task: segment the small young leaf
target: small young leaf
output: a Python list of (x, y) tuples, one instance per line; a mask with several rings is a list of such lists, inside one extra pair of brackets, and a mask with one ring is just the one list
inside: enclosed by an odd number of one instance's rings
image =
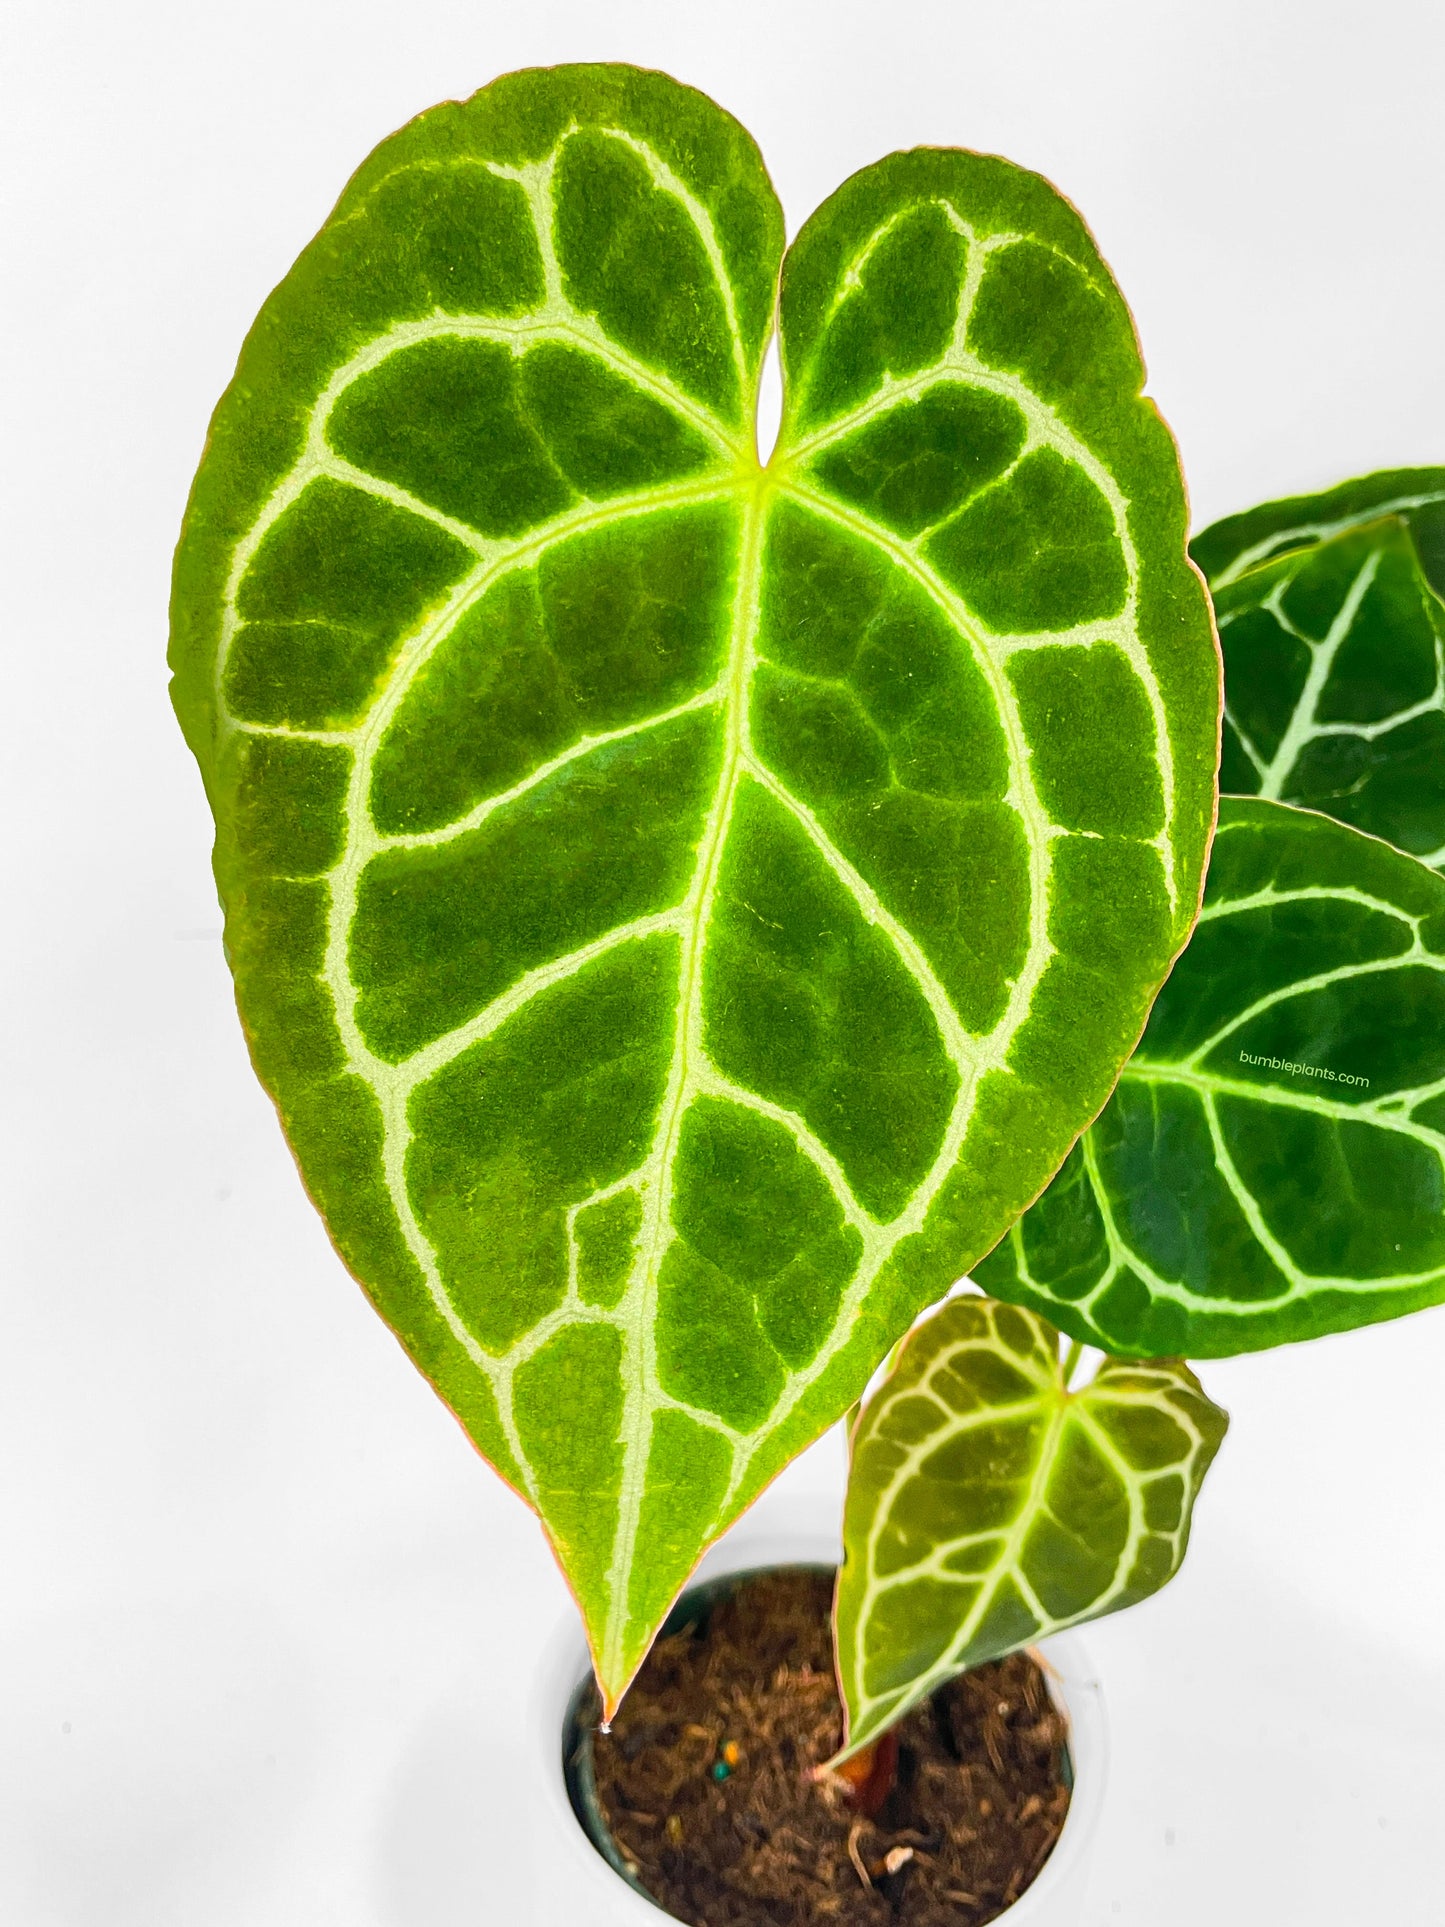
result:
[(610, 1708), (702, 1550), (860, 1392), (885, 1349), (1034, 1196), (1104, 1099), (1193, 917), (1212, 817), (1218, 665), (1202, 586), (1187, 561), (1177, 455), (1150, 403), (1128, 313), (1078, 216), (1037, 176), (963, 152), (900, 155), (854, 177), (805, 227), (780, 270), (786, 420), (775, 460), (759, 468), (753, 412), (783, 254), (781, 214), (753, 142), (704, 96), (635, 68), (581, 67), (518, 74), (417, 119), (374, 153), (260, 316), (215, 419), (176, 559), (174, 697), (217, 813), (216, 869), (252, 1053), (340, 1251), (479, 1447), (539, 1512), (581, 1605)]
[(1445, 470), (1419, 470), (1368, 477), (1321, 496), (1271, 505), (1207, 529), (1192, 545), (1196, 559), (1212, 567), (1217, 619), (1224, 653), (1226, 698), (1221, 788), (1311, 807), (1393, 843), (1433, 867), (1445, 866), (1445, 551)]
[(1110, 1102), (1048, 1189), (972, 1276), (997, 1296), (1038, 1307), (1073, 1336), (1128, 1355), (1223, 1356), (1358, 1326), (1445, 1300), (1445, 879), (1374, 838), (1280, 803), (1224, 799), (1200, 921)]
[(1104, 1361), (1091, 1383), (1068, 1391), (1053, 1327), (1018, 1307), (965, 1295), (951, 1300), (908, 1338), (893, 1372), (865, 1407), (854, 1434), (844, 1522), (845, 1559), (835, 1599), (836, 1652), (848, 1723), (842, 1758), (868, 1743), (951, 1675), (1022, 1647), (1043, 1635), (1119, 1610), (1160, 1589), (1178, 1569), (1186, 1550), (1193, 1504), (1229, 1422), (1181, 1361)]

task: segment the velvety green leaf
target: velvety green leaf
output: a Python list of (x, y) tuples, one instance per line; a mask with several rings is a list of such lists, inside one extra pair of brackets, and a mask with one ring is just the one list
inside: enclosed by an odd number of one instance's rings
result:
[(848, 1723), (842, 1758), (870, 1742), (951, 1675), (1018, 1649), (1049, 1633), (1119, 1610), (1160, 1589), (1178, 1569), (1186, 1550), (1194, 1501), (1229, 1422), (1181, 1361), (1104, 1361), (1091, 1381), (1072, 1392), (1066, 1384), (1056, 1330), (1026, 1310), (971, 1295), (952, 1299), (908, 1338), (890, 1375), (864, 1408), (854, 1432), (844, 1525), (845, 1558), (835, 1598), (836, 1653)]
[(216, 416), (177, 555), (174, 699), (214, 801), (229, 948), (251, 1049), (340, 1252), (481, 1449), (539, 1512), (582, 1606), (608, 1702), (614, 1704), (700, 1552), (794, 1454), (852, 1403), (890, 1343), (1011, 1222), (1104, 1099), (1193, 916), (1212, 811), (1218, 665), (1201, 585), (1187, 563), (1177, 457), (1149, 402), (1128, 314), (1078, 217), (1037, 177), (962, 152), (901, 155), (856, 177), (806, 225), (781, 272), (787, 423), (774, 461), (758, 466), (753, 409), (783, 253), (781, 214), (752, 141), (710, 101), (654, 73), (590, 66), (520, 74), (420, 117), (373, 154), (259, 318)]
[(1445, 543), (1445, 470), (1410, 470), (1367, 477), (1316, 497), (1277, 503), (1215, 525), (1196, 539), (1192, 553), (1211, 575), (1225, 664), (1226, 701), (1221, 786), (1227, 792), (1259, 795), (1316, 809), (1385, 839), (1437, 869), (1445, 865)]
[(1154, 1008), (1144, 1037), (1108, 1105), (1045, 1193), (972, 1275), (997, 1295), (1036, 1306), (1072, 1335), (1127, 1354), (1227, 1355), (1349, 1328), (1445, 1301), (1445, 879), (1372, 837), (1279, 803), (1224, 799), (1199, 926)]

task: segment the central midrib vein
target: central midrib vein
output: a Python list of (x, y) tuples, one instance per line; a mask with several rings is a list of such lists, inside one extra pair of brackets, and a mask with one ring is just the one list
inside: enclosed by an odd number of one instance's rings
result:
[[(924, 1679), (945, 1675), (974, 1636), (1006, 1580), (1012, 1578), (1031, 1595), (1026, 1603), (1031, 1611), (1037, 1606), (1040, 1625), (1048, 1621), (1019, 1562), (1023, 1547), (1046, 1495), (1057, 1443), (1073, 1396), (1065, 1389), (1046, 1380), (1040, 1384), (1037, 1398), (1021, 1401), (1017, 1409), (1045, 1408), (1054, 1400), (1029, 1473), (1027, 1490), (1003, 1538), (1004, 1547), (993, 1567), (992, 1576), (985, 1575), (977, 1597), (945, 1653), (924, 1673)], [(855, 1627), (854, 1658), (860, 1688), (864, 1688), (868, 1626), (872, 1607), (880, 1589), (872, 1585)], [(940, 1433), (931, 1435), (935, 1450), (964, 1428), (954, 1426), (951, 1413)], [(871, 1582), (876, 1541), (870, 1532), (867, 1565)], [(953, 1347), (941, 1356), (946, 1359), (962, 1349), (985, 1350), (988, 1346)], [(889, 1696), (869, 1696), (865, 1703), (874, 1707)], [(874, 1531), (886, 1523), (880, 1507)]]
[(616, 1531), (608, 1577), (608, 1604), (601, 1677), (619, 1692), (626, 1683), (627, 1582), (630, 1575), (645, 1488), (650, 1422), (657, 1403), (656, 1315), (659, 1271), (671, 1237), (673, 1173), (683, 1119), (695, 1093), (698, 1068), (705, 1062), (701, 984), (707, 930), (735, 797), (745, 764), (747, 706), (759, 607), (760, 550), (770, 485), (762, 469), (747, 478), (745, 469), (734, 614), (724, 679), (723, 756), (712, 807), (700, 841), (691, 884), (683, 906), (675, 1032), (669, 1072), (644, 1183), (644, 1213), (637, 1269), (630, 1292), (632, 1315), (624, 1323), (622, 1446), (623, 1462)]
[(1338, 651), (1351, 632), (1362, 603), (1378, 570), (1382, 552), (1375, 548), (1357, 572), (1324, 638), (1317, 643), (1307, 638), (1311, 654), (1305, 683), (1273, 758), (1263, 771), (1258, 794), (1267, 800), (1280, 801), (1284, 785), (1305, 747), (1315, 735), (1318, 707)]

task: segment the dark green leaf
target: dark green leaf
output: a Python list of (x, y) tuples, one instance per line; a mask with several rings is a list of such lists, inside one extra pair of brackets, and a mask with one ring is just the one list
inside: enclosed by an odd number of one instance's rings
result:
[(1119, 1353), (1221, 1356), (1357, 1326), (1445, 1300), (1445, 880), (1382, 842), (1281, 803), (1224, 799), (1199, 926), (1154, 1008), (1144, 1037), (1109, 1103), (1047, 1191), (972, 1275), (993, 1293), (1038, 1307), (1070, 1333)]
[(1387, 840), (1435, 868), (1445, 865), (1445, 540), (1445, 470), (1414, 470), (1367, 477), (1316, 497), (1274, 504), (1215, 525), (1193, 543), (1194, 557), (1211, 570), (1225, 665), (1226, 703), (1221, 788), (1314, 808)]
[(1435, 566), (1445, 560), (1441, 544), (1445, 529), (1445, 467), (1380, 471), (1343, 483), (1328, 491), (1274, 501), (1214, 523), (1193, 539), (1189, 551), (1214, 592), (1227, 588), (1249, 571), (1294, 550), (1312, 547), (1342, 533), (1389, 516), (1403, 517), (1417, 534), (1430, 577), (1438, 593), (1445, 593), (1445, 571)]

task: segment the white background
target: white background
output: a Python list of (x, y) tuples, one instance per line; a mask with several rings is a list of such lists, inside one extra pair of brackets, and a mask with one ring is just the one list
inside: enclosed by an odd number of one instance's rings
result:
[[(1180, 438), (1199, 520), (1381, 465), (1445, 461), (1445, 11), (1437, 4), (1034, 0), (496, 5), (496, 0), (10, 0), (5, 10), (5, 380), (3, 962), (6, 1248), (0, 1388), (0, 1919), (9, 1927), (459, 1927), (527, 1918), (528, 1858), (513, 1759), (530, 1664), (565, 1597), (535, 1525), (473, 1454), (334, 1260), (244, 1058), (219, 946), (202, 790), (167, 708), (163, 662), (168, 558), (207, 420), (247, 324), (371, 145), (414, 112), (524, 64), (612, 56), (664, 67), (711, 92), (759, 137), (793, 227), (848, 173), (895, 147), (934, 141), (1000, 151), (1046, 172), (1084, 209), (1136, 310), (1157, 397)], [(1396, 1325), (1203, 1372), (1235, 1424), (1202, 1506), (1187, 1572), (1163, 1597), (1093, 1633), (1115, 1714), (1116, 1764), (1087, 1927), (1438, 1922), (1445, 1777), (1444, 1312)], [(838, 1455), (828, 1440), (788, 1478), (836, 1506)]]

